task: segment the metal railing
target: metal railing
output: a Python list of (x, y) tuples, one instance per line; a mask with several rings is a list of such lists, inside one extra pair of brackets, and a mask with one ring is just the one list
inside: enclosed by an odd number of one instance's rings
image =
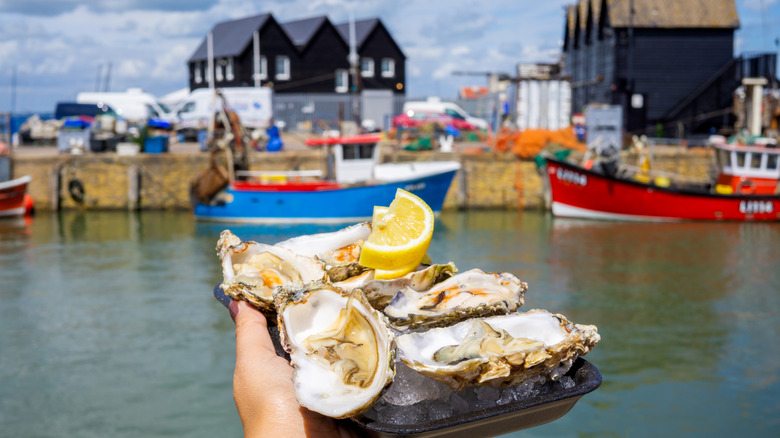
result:
[[(318, 134), (328, 130), (339, 130), (339, 121), (353, 122), (357, 120), (355, 113), (362, 103), (359, 96), (351, 94), (303, 93), (278, 93), (274, 95), (273, 109), (275, 123), (281, 122), (284, 130), (291, 132)], [(496, 105), (495, 96), (487, 96), (482, 98), (465, 100), (455, 99), (442, 99), (443, 102), (453, 102), (473, 116), (489, 120), (494, 115)], [(401, 113), (404, 103), (408, 101), (417, 101), (426, 100), (426, 97), (410, 97), (402, 95), (393, 95), (391, 109), (384, 113), (382, 120), (374, 120), (377, 128), (387, 131), (391, 126), (393, 117)]]

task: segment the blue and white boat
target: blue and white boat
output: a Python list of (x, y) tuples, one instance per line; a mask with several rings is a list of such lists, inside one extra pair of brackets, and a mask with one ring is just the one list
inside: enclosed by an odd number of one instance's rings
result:
[(277, 223), (338, 223), (357, 222), (371, 219), (374, 205), (388, 206), (394, 198), (398, 188), (414, 193), (425, 201), (437, 215), (440, 211), (454, 176), (461, 166), (458, 161), (436, 161), (379, 164), (379, 133), (349, 137), (327, 138), (311, 140), (306, 143), (311, 146), (325, 145), (331, 148), (334, 178), (323, 178), (320, 171), (236, 171), (234, 179), (208, 202), (197, 202), (194, 207), (194, 216), (200, 220), (231, 222)]

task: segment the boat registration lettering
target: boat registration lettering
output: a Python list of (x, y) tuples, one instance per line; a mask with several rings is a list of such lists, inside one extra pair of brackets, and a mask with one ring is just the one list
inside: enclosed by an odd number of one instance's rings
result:
[(556, 177), (560, 180), (583, 186), (587, 186), (587, 176), (583, 174), (566, 169), (558, 168), (556, 175)]
[(774, 210), (774, 206), (772, 201), (740, 201), (739, 207), (739, 211), (746, 214), (763, 213), (772, 213)]
[(419, 182), (419, 183), (410, 184), (404, 187), (404, 190), (411, 192), (425, 189), (427, 183), (423, 182)]

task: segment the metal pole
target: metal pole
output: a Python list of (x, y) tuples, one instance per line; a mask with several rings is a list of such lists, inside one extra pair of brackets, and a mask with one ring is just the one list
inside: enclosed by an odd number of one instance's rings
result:
[(357, 129), (360, 129), (360, 104), (361, 82), (359, 68), (359, 57), (356, 46), (356, 36), (354, 16), (350, 11), (349, 26), (349, 52), (348, 59), (353, 78), (353, 91), (352, 108), (354, 121), (358, 124)]
[(209, 145), (214, 135), (214, 123), (215, 101), (216, 99), (214, 81), (214, 71), (213, 48), (213, 35), (210, 31), (207, 36), (207, 78), (210, 92), (209, 119), (207, 130), (207, 143)]
[(260, 51), (259, 30), (255, 30), (253, 37), (253, 42), (254, 70), (254, 87), (260, 87), (261, 83), (261, 70), (260, 72), (261, 64)]

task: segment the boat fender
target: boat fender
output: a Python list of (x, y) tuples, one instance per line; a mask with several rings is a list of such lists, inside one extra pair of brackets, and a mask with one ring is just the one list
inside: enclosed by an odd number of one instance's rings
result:
[(754, 193), (755, 189), (754, 185), (752, 180), (741, 180), (737, 185), (737, 192), (741, 194), (750, 194)]
[(82, 182), (78, 179), (74, 178), (69, 181), (68, 186), (68, 190), (71, 197), (75, 202), (80, 204), (84, 202), (85, 196), (84, 187)]
[(34, 202), (32, 198), (29, 194), (26, 193), (23, 199), (25, 214), (27, 216), (33, 215), (35, 213)]

